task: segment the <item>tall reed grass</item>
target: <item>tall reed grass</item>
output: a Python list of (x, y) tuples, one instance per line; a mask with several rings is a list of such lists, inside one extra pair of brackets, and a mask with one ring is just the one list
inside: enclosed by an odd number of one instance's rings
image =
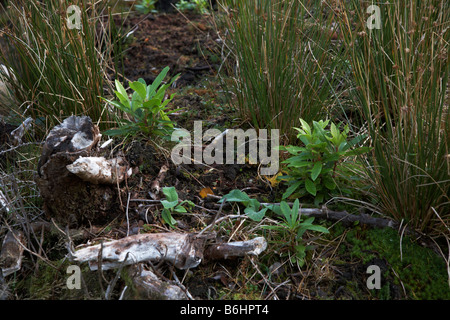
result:
[(224, 13), (222, 23), (228, 34), (225, 40), (233, 58), (231, 71), (232, 79), (228, 88), (236, 99), (234, 103), (243, 118), (249, 120), (255, 128), (278, 128), (286, 141), (295, 141), (295, 131), (291, 128), (299, 124), (299, 117), (308, 122), (325, 117), (328, 111), (335, 105), (337, 100), (335, 94), (336, 82), (342, 67), (332, 41), (336, 36), (332, 29), (334, 15), (326, 14), (318, 1), (305, 1), (295, 0), (283, 1), (261, 0), (256, 1), (224, 0), (219, 2), (219, 6)]
[(373, 194), (379, 201), (383, 212), (419, 231), (435, 234), (450, 233), (450, 167), (449, 148), (450, 128), (449, 97), (447, 92), (449, 72), (449, 56), (450, 10), (448, 1), (401, 0), (375, 4), (380, 8), (380, 29), (368, 29), (367, 24), (370, 14), (366, 13), (367, 8), (372, 2), (348, 1), (341, 0), (337, 11), (340, 17), (340, 26), (348, 52), (356, 88), (354, 92), (355, 103), (359, 106), (370, 133), (373, 151), (367, 172), (370, 182), (373, 186)]
[[(104, 90), (110, 88), (108, 75), (120, 58), (120, 40), (119, 31), (113, 21), (108, 1), (69, 0), (49, 0), (45, 1), (29, 0), (18, 0), (10, 3), (5, 13), (8, 23), (2, 26), (0, 33), (2, 44), (0, 56), (0, 62), (10, 70), (12, 75), (8, 80), (16, 101), (22, 107), (12, 106), (15, 113), (22, 113), (26, 111), (27, 115), (52, 125), (65, 116), (84, 114), (89, 116), (95, 121), (100, 121), (103, 127), (110, 121), (110, 114), (104, 110), (104, 105), (99, 97), (104, 95)], [(73, 12), (67, 11), (69, 5), (77, 5), (81, 11), (80, 17), (81, 29), (71, 28), (66, 19), (71, 17), (71, 22), (75, 22)]]

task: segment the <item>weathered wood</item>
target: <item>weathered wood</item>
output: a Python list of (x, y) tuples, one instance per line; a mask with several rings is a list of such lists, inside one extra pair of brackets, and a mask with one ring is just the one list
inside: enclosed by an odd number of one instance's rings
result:
[[(119, 267), (123, 263), (127, 265), (148, 261), (157, 263), (161, 261), (165, 261), (170, 263), (180, 269), (194, 268), (202, 261), (205, 238), (203, 237), (198, 238), (192, 234), (170, 233), (157, 233), (153, 234), (141, 234), (130, 236), (124, 238), (103, 243), (103, 248), (98, 244), (79, 249), (69, 254), (69, 258), (73, 261), (81, 263), (88, 262), (91, 270), (97, 270), (99, 267), (99, 257), (101, 257), (101, 268), (105, 270)], [(124, 261), (128, 253), (128, 259)]]
[(224, 243), (220, 243), (211, 245), (206, 249), (205, 254), (205, 259), (210, 260), (227, 259), (235, 257), (240, 257), (248, 255), (258, 255), (267, 248), (267, 244), (266, 240), (262, 237), (258, 237), (251, 240)]
[(132, 171), (127, 165), (125, 160), (121, 157), (106, 160), (104, 157), (80, 157), (73, 163), (66, 166), (69, 171), (79, 177), (83, 180), (95, 184), (110, 184), (114, 185), (121, 182), (126, 178), (130, 176)]
[(0, 265), (2, 272), (3, 276), (7, 276), (19, 270), (20, 270), (23, 254), (25, 242), (25, 238), (24, 234), (20, 231), (9, 231), (6, 235), (3, 242), (1, 251), (0, 256)]
[(167, 281), (161, 279), (151, 271), (145, 270), (142, 264), (129, 266), (128, 273), (131, 277), (137, 297), (131, 297), (134, 299), (166, 300), (187, 300), (188, 298), (185, 292), (178, 286)]
[(303, 208), (299, 210), (299, 214), (312, 217), (323, 218), (329, 219), (335, 221), (339, 221), (346, 225), (350, 225), (356, 222), (373, 227), (385, 228), (387, 227), (391, 228), (395, 228), (398, 224), (393, 221), (388, 219), (379, 218), (370, 216), (366, 214), (354, 215), (349, 213), (345, 211), (334, 211), (326, 209)]
[[(362, 213), (358, 215), (351, 214), (346, 211), (336, 211), (330, 210), (324, 206), (321, 208), (299, 208), (299, 215), (301, 215), (325, 219), (342, 222), (345, 225), (350, 225), (356, 222), (373, 227), (385, 228), (387, 227), (394, 228), (398, 227), (398, 223), (390, 219), (380, 218), (371, 216), (367, 214)], [(277, 203), (262, 203), (263, 206), (271, 207), (280, 205)], [(292, 203), (287, 203), (291, 206), (292, 206)]]
[(33, 123), (33, 119), (30, 117), (29, 117), (25, 120), (24, 120), (22, 124), (11, 132), (12, 142), (13, 145), (16, 146), (22, 143), (22, 139), (25, 134), (29, 129), (30, 128), (32, 123)]

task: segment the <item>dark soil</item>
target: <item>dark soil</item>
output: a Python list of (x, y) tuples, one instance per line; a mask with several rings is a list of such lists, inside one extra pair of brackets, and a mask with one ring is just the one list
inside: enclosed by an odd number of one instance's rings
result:
[(176, 86), (194, 85), (206, 76), (216, 74), (217, 62), (212, 61), (216, 37), (214, 30), (203, 17), (196, 15), (189, 15), (183, 16), (177, 13), (163, 13), (163, 14), (143, 16), (143, 15), (132, 16), (127, 19), (124, 28), (135, 30), (131, 37), (131, 43), (127, 49), (124, 62), (125, 68), (125, 76), (134, 81), (141, 77), (148, 83), (152, 82), (164, 67), (170, 66), (170, 75), (182, 74)]

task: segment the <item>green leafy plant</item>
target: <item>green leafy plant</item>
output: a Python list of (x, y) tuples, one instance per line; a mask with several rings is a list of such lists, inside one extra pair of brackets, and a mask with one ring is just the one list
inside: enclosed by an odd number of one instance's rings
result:
[(278, 178), (284, 180), (288, 185), (288, 189), (283, 193), (283, 198), (287, 198), (292, 195), (297, 198), (309, 194), (315, 197), (315, 204), (322, 203), (337, 187), (336, 181), (345, 182), (347, 176), (343, 175), (337, 176), (338, 171), (342, 166), (341, 164), (344, 158), (361, 154), (369, 151), (369, 147), (361, 147), (353, 148), (366, 136), (362, 135), (356, 137), (350, 141), (347, 141), (349, 129), (347, 125), (341, 130), (332, 122), (329, 131), (327, 128), (330, 120), (313, 121), (312, 129), (309, 124), (300, 118), (301, 128), (295, 128), (299, 133), (297, 136), (303, 144), (303, 146), (288, 146), (279, 148), (289, 152), (292, 156), (283, 162), (287, 164), (286, 170), (287, 174)]
[(220, 200), (219, 203), (225, 201), (242, 203), (245, 207), (244, 212), (249, 218), (255, 221), (261, 221), (267, 211), (270, 208), (264, 205), (261, 209), (261, 204), (257, 199), (253, 199), (249, 197), (247, 193), (244, 192), (237, 189), (234, 189)]
[(143, 14), (154, 13), (158, 12), (157, 11), (155, 8), (155, 3), (156, 5), (157, 0), (141, 0), (141, 2), (140, 3), (135, 5), (136, 10)]
[(302, 239), (306, 231), (315, 231), (323, 233), (329, 233), (328, 229), (322, 226), (313, 224), (314, 220), (314, 217), (302, 217), (299, 213), (299, 201), (297, 198), (291, 207), (284, 201), (282, 201), (279, 206), (273, 206), (271, 209), (276, 213), (281, 216), (282, 221), (276, 225), (268, 226), (262, 226), (262, 228), (279, 232), (281, 235), (280, 239), (283, 239), (279, 242), (283, 248), (287, 246), (289, 251), (294, 253), (290, 260), (293, 262), (297, 262), (300, 267), (304, 265), (307, 251), (312, 248), (309, 246), (305, 246)]
[(178, 193), (176, 191), (175, 187), (165, 187), (161, 189), (163, 193), (166, 197), (166, 199), (160, 201), (163, 206), (162, 217), (165, 223), (172, 227), (178, 222), (173, 218), (172, 214), (177, 213), (186, 213), (187, 211), (183, 205), (186, 204), (190, 206), (195, 205), (191, 201), (187, 200), (179, 201)]
[(179, 75), (172, 78), (170, 82), (166, 84), (162, 84), (163, 80), (169, 71), (169, 67), (165, 67), (150, 86), (143, 79), (133, 82), (129, 82), (129, 87), (134, 91), (130, 98), (127, 92), (121, 83), (117, 80), (115, 81), (116, 89), (115, 93), (119, 101), (113, 101), (103, 98), (106, 101), (128, 115), (129, 119), (123, 119), (119, 120), (122, 124), (119, 128), (106, 131), (105, 134), (110, 136), (119, 135), (125, 136), (139, 134), (143, 134), (148, 137), (150, 135), (156, 135), (166, 138), (173, 132), (174, 128), (173, 124), (168, 115), (178, 110), (168, 111), (167, 105), (173, 98), (175, 94), (173, 94), (167, 99), (165, 99), (166, 91)]
[(180, 0), (176, 3), (175, 7), (181, 11), (193, 11), (202, 14), (208, 13), (208, 1), (206, 0)]

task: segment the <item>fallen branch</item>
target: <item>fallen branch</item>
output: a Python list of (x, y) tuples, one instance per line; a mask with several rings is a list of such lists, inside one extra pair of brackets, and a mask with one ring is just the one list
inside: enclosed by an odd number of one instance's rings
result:
[[(372, 216), (362, 213), (358, 215), (351, 214), (345, 211), (336, 211), (330, 210), (324, 206), (321, 208), (299, 208), (299, 215), (327, 219), (341, 222), (345, 225), (350, 225), (356, 222), (373, 227), (378, 227), (383, 228), (387, 227), (391, 228), (395, 228), (399, 225), (395, 221), (388, 219), (372, 217)], [(262, 205), (268, 207), (279, 206), (279, 203), (262, 203)]]
[(248, 255), (252, 255), (254, 256), (258, 255), (267, 248), (267, 244), (266, 240), (262, 237), (258, 237), (251, 240), (216, 244), (209, 246), (205, 253), (205, 259), (211, 260), (226, 259), (236, 257), (240, 257)]
[[(163, 260), (172, 264), (179, 269), (195, 268), (203, 260), (203, 250), (205, 237), (197, 237), (192, 234), (168, 233), (156, 233), (154, 234), (140, 234), (127, 237), (121, 239), (103, 243), (102, 253), (101, 257), (103, 270), (118, 268), (125, 260), (126, 255), (129, 254), (128, 258), (125, 263), (125, 265), (133, 264), (145, 261), (158, 262)], [(84, 248), (69, 253), (69, 258), (73, 261), (81, 263), (88, 262), (91, 270), (97, 270), (99, 266), (99, 251), (102, 245), (98, 244)]]
[(251, 240), (214, 244), (210, 245), (204, 251), (206, 239), (210, 238), (211, 234), (202, 236), (202, 235), (174, 233), (154, 233), (152, 234), (140, 234), (126, 237), (118, 240), (114, 240), (74, 250), (69, 245), (69, 260), (79, 263), (88, 262), (91, 270), (106, 270), (114, 268), (118, 268), (123, 265), (129, 265), (147, 261), (153, 263), (158, 263), (164, 261), (169, 263), (180, 269), (187, 269), (197, 267), (205, 256), (208, 260), (225, 259), (250, 255), (257, 256), (268, 247), (265, 238), (259, 237)]

